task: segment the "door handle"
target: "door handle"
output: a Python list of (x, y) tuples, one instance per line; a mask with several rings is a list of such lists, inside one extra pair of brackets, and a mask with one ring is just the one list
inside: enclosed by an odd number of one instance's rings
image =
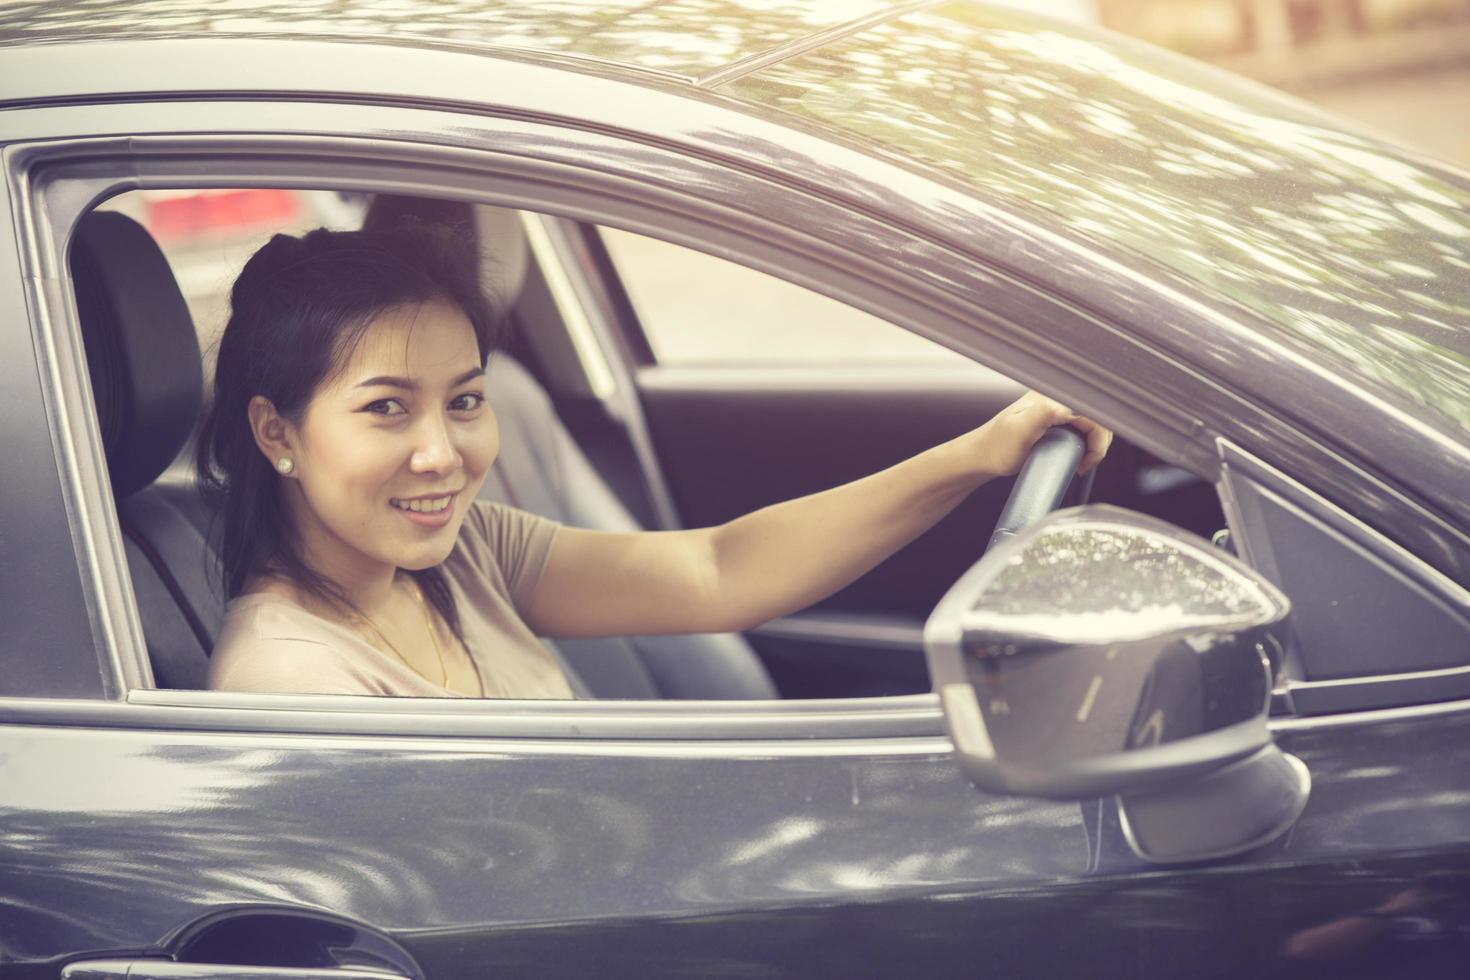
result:
[(331, 968), (297, 968), (195, 963), (184, 963), (163, 959), (134, 958), (130, 959), (79, 961), (64, 966), (61, 974), (62, 980), (410, 980), (400, 974), (381, 970)]

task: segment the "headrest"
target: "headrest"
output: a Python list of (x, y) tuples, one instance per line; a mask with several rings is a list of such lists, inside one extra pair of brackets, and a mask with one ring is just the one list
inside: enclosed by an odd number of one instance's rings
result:
[(80, 221), (71, 247), (70, 262), (91, 381), (114, 494), (119, 499), (149, 484), (167, 468), (188, 441), (203, 399), (200, 349), (191, 316), (166, 259), (147, 231), (131, 218), (115, 212), (91, 212)]
[(479, 246), (482, 287), (503, 314), (516, 304), (525, 281), (529, 259), (529, 247), (519, 213), (511, 209), (481, 205), (474, 208), (477, 238)]
[(499, 314), (515, 306), (525, 280), (528, 263), (528, 244), (517, 212), (511, 209), (439, 199), (380, 194), (374, 197), (364, 221), (364, 229), (386, 228), (402, 222), (426, 222), (448, 226), (457, 230), (477, 247), (481, 286)]

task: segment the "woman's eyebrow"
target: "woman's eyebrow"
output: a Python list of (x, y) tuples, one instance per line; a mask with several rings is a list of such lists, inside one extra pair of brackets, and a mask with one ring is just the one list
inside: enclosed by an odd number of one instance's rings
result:
[[(379, 386), (393, 387), (415, 392), (419, 387), (417, 383), (411, 379), (397, 376), (376, 376), (357, 383), (354, 388), (365, 388)], [(457, 387), (485, 374), (484, 368), (476, 367), (462, 373), (452, 380), (450, 387)]]
[(485, 376), (486, 372), (483, 367), (474, 367), (458, 376), (451, 382), (451, 387), (457, 387), (477, 378)]

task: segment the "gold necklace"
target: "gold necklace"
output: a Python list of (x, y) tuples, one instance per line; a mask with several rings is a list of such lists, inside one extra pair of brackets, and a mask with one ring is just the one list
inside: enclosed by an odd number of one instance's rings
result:
[[(425, 617), (431, 641), (441, 668), (441, 679), (439, 686), (447, 689), (447, 667), (426, 602), (416, 582), (414, 591)], [(360, 613), (354, 613), (353, 618), (368, 628), (414, 673), (427, 681), (433, 682), (419, 671), (413, 665), (370, 618)], [(483, 697), (483, 682), (481, 682), (482, 693)]]
[[(420, 587), (415, 581), (415, 589), (424, 612), (428, 626), (430, 638), (441, 666), (441, 671), (445, 679), (441, 686), (447, 689), (447, 670), (446, 663), (442, 649), (437, 638), (437, 630), (428, 605)], [(470, 658), (471, 666), (476, 679), (480, 698), (486, 698), (486, 692), (483, 678), (480, 673), (472, 658)]]

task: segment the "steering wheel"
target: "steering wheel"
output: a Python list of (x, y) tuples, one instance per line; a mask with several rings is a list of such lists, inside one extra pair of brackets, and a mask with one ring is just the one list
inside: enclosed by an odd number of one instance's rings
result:
[[(1060, 506), (1071, 484), (1077, 467), (1086, 451), (1086, 438), (1076, 429), (1066, 425), (1052, 427), (1038, 440), (1019, 472), (987, 547), (987, 551)], [(1085, 503), (1090, 491), (1094, 469), (1084, 476), (1077, 502)]]

